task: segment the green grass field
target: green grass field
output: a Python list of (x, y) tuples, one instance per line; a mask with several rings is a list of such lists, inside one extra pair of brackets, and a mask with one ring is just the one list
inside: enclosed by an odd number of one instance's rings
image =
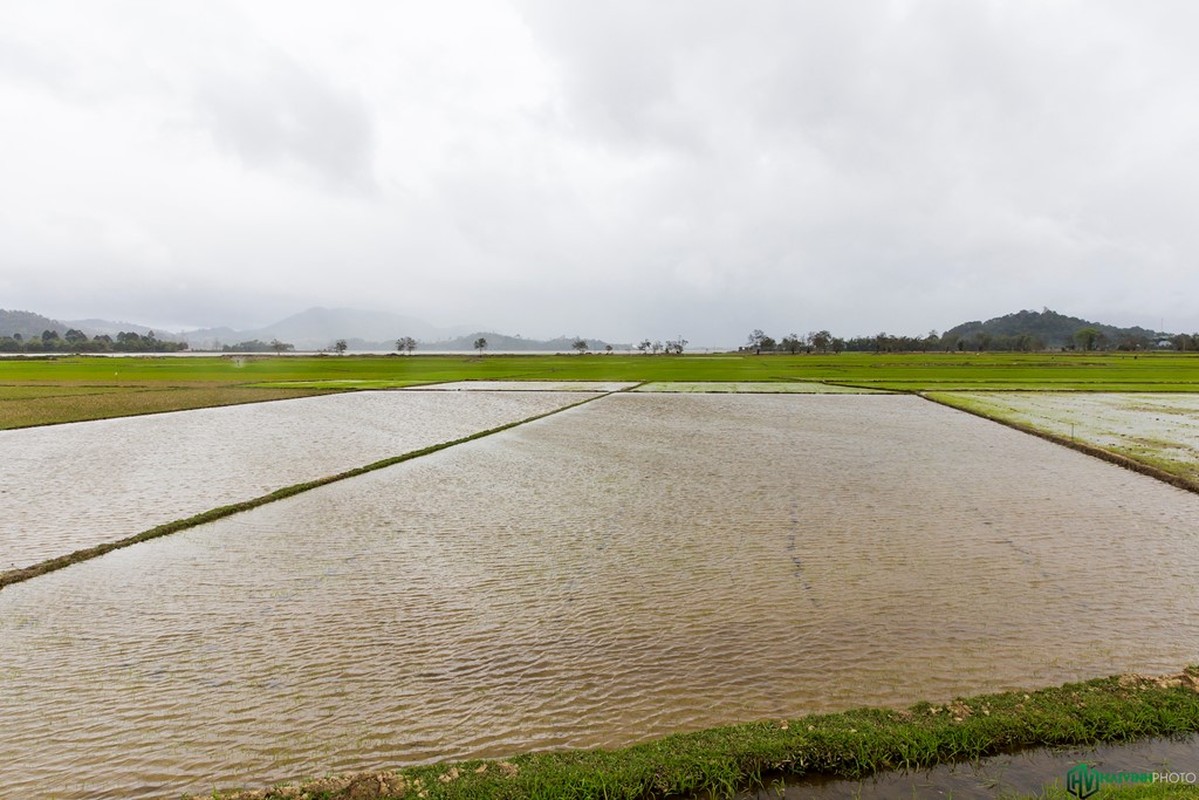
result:
[(417, 384), (461, 380), (571, 380), (677, 382), (805, 382), (896, 391), (1017, 390), (1199, 392), (1199, 354), (1083, 354), (1077, 353), (1001, 354), (889, 354), (845, 353), (838, 355), (695, 355), (673, 356), (603, 355), (377, 356), (272, 356), (140, 358), (75, 357), (0, 360), (0, 429), (274, 399), (335, 391), (396, 388)]

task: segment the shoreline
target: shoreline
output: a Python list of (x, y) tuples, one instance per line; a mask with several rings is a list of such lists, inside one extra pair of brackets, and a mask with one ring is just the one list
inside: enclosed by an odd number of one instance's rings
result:
[(742, 791), (764, 788), (779, 780), (813, 776), (858, 778), (889, 770), (913, 770), (1036, 747), (1092, 745), (1199, 732), (1199, 665), (1161, 676), (1125, 674), (1043, 689), (981, 695), (938, 704), (922, 702), (904, 709), (869, 708), (783, 720), (762, 721), (672, 735), (624, 748), (527, 753), (500, 760), (473, 760), (331, 776), (266, 788), (213, 790), (213, 800), (367, 800), (387, 798), (655, 798), (709, 796), (728, 797)]

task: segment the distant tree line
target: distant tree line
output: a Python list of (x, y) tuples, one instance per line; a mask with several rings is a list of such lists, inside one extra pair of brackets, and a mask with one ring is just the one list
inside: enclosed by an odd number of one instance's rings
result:
[(221, 352), (242, 353), (251, 353), (270, 352), (281, 353), (294, 351), (295, 348), (293, 344), (280, 341), (276, 338), (269, 342), (263, 342), (257, 339), (250, 340), (231, 345), (222, 345)]
[(0, 352), (42, 353), (47, 352), (82, 353), (119, 352), (175, 352), (189, 349), (186, 342), (165, 341), (156, 338), (153, 331), (143, 334), (132, 332), (119, 332), (115, 338), (107, 334), (90, 337), (78, 329), (69, 329), (61, 336), (57, 331), (47, 329), (39, 336), (24, 336), (17, 332), (9, 336), (0, 336)]
[(1039, 336), (1027, 333), (995, 334), (980, 329), (966, 336), (953, 333), (940, 334), (934, 329), (924, 336), (893, 335), (883, 332), (870, 336), (858, 336), (843, 340), (824, 330), (801, 335), (791, 333), (777, 340), (758, 329), (751, 332), (739, 352), (761, 353), (839, 353), (844, 351), (884, 353), (899, 352), (1034, 352), (1052, 349), (1067, 351), (1120, 351), (1131, 352), (1168, 349), (1183, 351), (1199, 351), (1199, 334), (1177, 334), (1171, 337), (1155, 337), (1138, 333), (1123, 333), (1113, 337), (1095, 327), (1083, 327), (1075, 331), (1069, 342), (1052, 348)]
[(747, 338), (746, 344), (739, 349), (743, 352), (752, 352), (756, 354), (775, 352), (784, 352), (792, 354), (805, 353), (839, 353), (849, 348), (847, 342), (825, 330), (810, 332), (802, 336), (795, 333), (790, 333), (778, 340), (759, 329), (754, 329)]
[(1025, 310), (988, 320), (965, 322), (940, 335), (940, 349), (952, 351), (978, 351), (995, 350), (1018, 351), (1056, 350), (1107, 351), (1144, 351), (1186, 347), (1186, 341), (1176, 341), (1177, 336), (1147, 329), (1139, 326), (1121, 327), (1091, 321), (1058, 313), (1045, 307), (1041, 311)]
[(1177, 351), (1190, 352), (1199, 351), (1199, 331), (1191, 334), (1176, 334), (1170, 338), (1170, 344), (1173, 349)]
[(1131, 352), (1164, 349), (1155, 338), (1147, 334), (1127, 332), (1111, 335), (1097, 327), (1085, 326), (1074, 331), (1069, 340), (1054, 348), (1048, 345), (1040, 336), (1025, 333), (1009, 335), (991, 333), (984, 331), (976, 331), (968, 336), (947, 335), (941, 336), (943, 349), (961, 351), (1003, 351), (1030, 352), (1052, 349), (1067, 351), (1120, 351)]
[[(587, 340), (577, 336), (572, 342), (571, 346), (579, 355), (584, 355), (591, 351), (591, 347)], [(603, 351), (606, 354), (612, 354), (614, 347), (610, 344), (604, 344)]]
[[(967, 336), (956, 335), (947, 333), (937, 338), (940, 349), (947, 351), (987, 351), (1032, 352), (1053, 349), (1068, 351), (1116, 351), (1131, 352), (1168, 349), (1187, 349), (1181, 343), (1139, 332), (1120, 332), (1112, 335), (1096, 327), (1084, 326), (1074, 331), (1069, 340), (1054, 346), (1047, 344), (1040, 336), (1028, 333), (1006, 334), (993, 334), (986, 331), (977, 331)], [(931, 346), (935, 331), (926, 339)], [(1180, 338), (1191, 339), (1184, 333)]]
[(636, 349), (643, 354), (649, 354), (682, 355), (689, 342), (685, 338), (679, 337), (678, 338), (664, 342), (657, 340), (652, 341), (648, 339), (644, 339), (637, 345)]

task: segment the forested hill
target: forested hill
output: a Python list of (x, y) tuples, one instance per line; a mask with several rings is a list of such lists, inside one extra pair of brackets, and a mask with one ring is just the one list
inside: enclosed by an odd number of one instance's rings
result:
[(90, 336), (82, 330), (32, 312), (0, 310), (0, 353), (86, 353), (109, 352), (173, 352), (187, 349), (186, 342), (166, 341), (157, 338), (152, 331), (142, 334), (132, 331), (116, 331), (115, 337), (106, 333)]
[(60, 322), (32, 312), (25, 311), (0, 309), (0, 336), (12, 337), (15, 333), (24, 338), (39, 337), (48, 329), (63, 335), (68, 328)]
[(1139, 342), (1146, 346), (1157, 338), (1157, 333), (1141, 327), (1120, 328), (1062, 314), (1046, 309), (1040, 312), (1027, 310), (990, 319), (984, 322), (977, 321), (965, 322), (945, 332), (942, 338), (946, 341), (963, 340), (967, 342), (988, 336), (994, 338), (1016, 338), (1024, 335), (1039, 341), (1041, 347), (1055, 348), (1072, 346), (1077, 343), (1076, 336), (1080, 330), (1092, 329), (1114, 347), (1124, 342)]

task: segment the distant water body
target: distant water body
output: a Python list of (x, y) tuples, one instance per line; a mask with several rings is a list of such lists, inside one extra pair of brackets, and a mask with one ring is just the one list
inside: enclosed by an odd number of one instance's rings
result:
[[(278, 356), (308, 356), (323, 355), (333, 358), (339, 355), (329, 350), (300, 350), (277, 353), (273, 351), (261, 352), (239, 352), (187, 350), (165, 353), (148, 353), (144, 352), (128, 353), (0, 353), (0, 358), (38, 358), (76, 356), (157, 358), (166, 357), (204, 357), (225, 356), (229, 357)], [(499, 350), (487, 349), (480, 355), (484, 357), (491, 356), (540, 355), (577, 355), (577, 351), (531, 350)], [(480, 356), (479, 350), (435, 350), (418, 348), (412, 355)], [(406, 357), (410, 354), (401, 354), (393, 350), (347, 350), (345, 356), (362, 355)], [(714, 348), (693, 348), (688, 350), (688, 354), (708, 354), (730, 352), (726, 349)], [(629, 349), (613, 349), (612, 355), (642, 355), (638, 351)], [(605, 351), (589, 351), (588, 355), (607, 355)]]

